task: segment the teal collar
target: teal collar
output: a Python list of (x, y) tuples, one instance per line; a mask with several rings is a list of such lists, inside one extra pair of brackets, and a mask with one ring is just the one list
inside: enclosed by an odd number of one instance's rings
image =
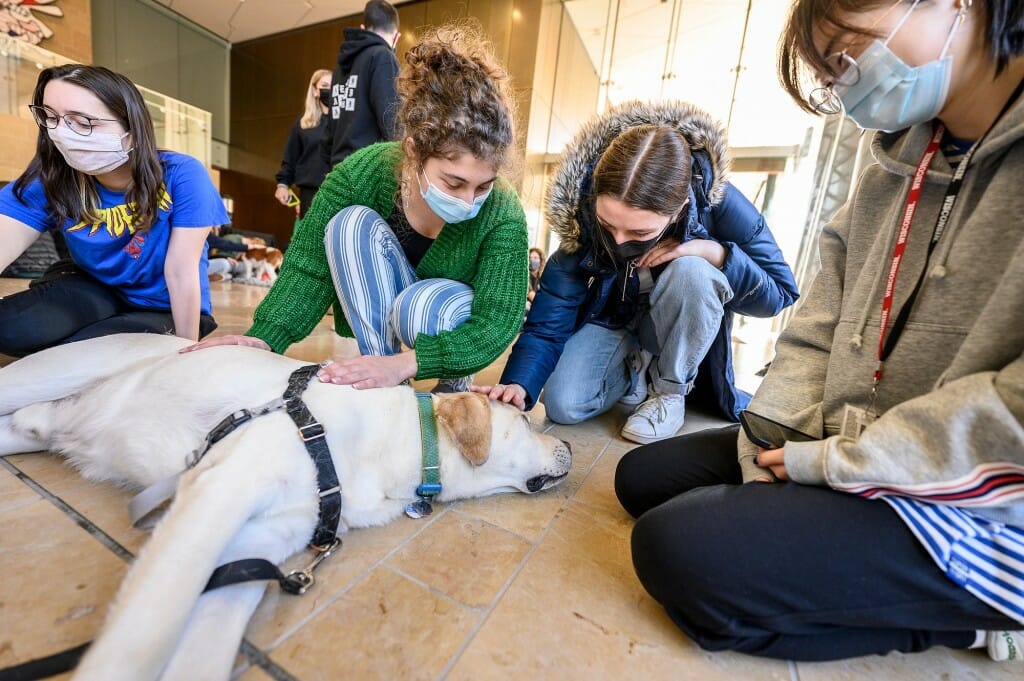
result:
[(440, 493), (442, 489), (440, 479), (437, 431), (431, 393), (416, 393), (420, 425), (422, 456), (422, 466), (421, 483), (416, 490), (416, 494), (422, 498), (429, 499)]

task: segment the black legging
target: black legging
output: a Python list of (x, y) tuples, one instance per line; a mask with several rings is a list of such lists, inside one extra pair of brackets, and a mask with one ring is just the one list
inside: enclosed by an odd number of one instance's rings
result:
[(947, 578), (888, 504), (814, 486), (752, 482), (742, 486), (736, 446), (738, 426), (689, 434), (634, 449), (619, 462), (614, 486), (622, 506), (638, 519), (632, 534), (632, 560), (641, 583), (687, 635), (707, 650), (734, 650), (761, 656), (797, 660), (830, 660), (895, 651), (919, 651), (937, 645), (966, 649), (975, 639), (975, 630), (1018, 630), (1022, 625), (996, 611)]
[(312, 202), (319, 187), (309, 187), (299, 186), (300, 211), (299, 216), (300, 218), (304, 217)]
[[(32, 282), (27, 290), (0, 298), (0, 353), (18, 357), (55, 345), (118, 333), (132, 332), (149, 333), (174, 333), (173, 317), (169, 310), (141, 308), (128, 303), (116, 289), (100, 282), (82, 271), (70, 261), (61, 261), (50, 267), (40, 279)], [(212, 316), (203, 313), (200, 317), (200, 338), (210, 333), (218, 327)]]

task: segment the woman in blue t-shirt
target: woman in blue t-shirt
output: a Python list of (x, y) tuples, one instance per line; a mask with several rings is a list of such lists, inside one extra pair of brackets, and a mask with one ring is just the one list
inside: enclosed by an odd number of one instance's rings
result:
[(101, 67), (82, 65), (62, 65), (41, 71), (30, 108), (39, 128), (36, 155), (19, 179), (0, 190), (0, 272), (48, 229), (62, 232), (71, 260), (58, 262), (24, 292), (0, 299), (0, 353), (21, 356), (53, 345), (121, 332), (171, 333), (195, 340), (214, 330), (208, 286), (206, 236), (211, 226), (228, 222), (224, 206), (204, 166), (192, 157), (157, 149), (152, 121), (139, 91), (127, 78)]

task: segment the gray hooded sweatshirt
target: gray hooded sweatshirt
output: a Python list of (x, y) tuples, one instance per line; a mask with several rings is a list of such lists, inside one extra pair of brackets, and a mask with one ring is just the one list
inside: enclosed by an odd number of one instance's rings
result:
[[(892, 318), (905, 303), (922, 271), (927, 271), (909, 320), (887, 362), (874, 407), (879, 416), (856, 440), (839, 435), (845, 404), (866, 409), (877, 362), (881, 305), (896, 238), (912, 176), (933, 132), (929, 123), (896, 133), (877, 133), (871, 147), (876, 162), (865, 170), (850, 201), (823, 230), (819, 246), (822, 268), (794, 319), (778, 340), (774, 362), (748, 409), (825, 439), (821, 441), (785, 444), (785, 465), (793, 481), (860, 493), (883, 487), (893, 494), (933, 501), (938, 490), (953, 493), (943, 503), (964, 508), (990, 520), (1024, 527), (1024, 216), (1024, 101), (1021, 97), (995, 125), (973, 155), (949, 221), (930, 258), (926, 252), (953, 171), (943, 154), (936, 154), (927, 173), (896, 284)], [(757, 449), (741, 433), (739, 447), (745, 482), (766, 474), (752, 462)]]

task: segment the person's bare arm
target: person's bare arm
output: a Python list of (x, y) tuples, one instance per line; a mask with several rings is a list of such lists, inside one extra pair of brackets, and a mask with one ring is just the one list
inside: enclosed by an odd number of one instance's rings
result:
[(40, 232), (19, 221), (4, 215), (0, 215), (0, 272), (5, 269), (33, 243), (41, 236)]

